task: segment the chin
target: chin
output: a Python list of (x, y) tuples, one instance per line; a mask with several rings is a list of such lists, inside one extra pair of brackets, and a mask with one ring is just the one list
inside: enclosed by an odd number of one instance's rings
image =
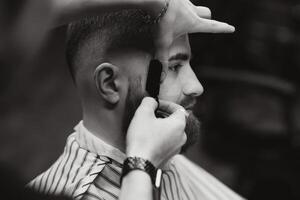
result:
[(187, 110), (189, 114), (186, 125), (185, 132), (187, 135), (187, 141), (185, 145), (183, 145), (181, 152), (181, 153), (186, 152), (187, 149), (191, 146), (196, 143), (200, 135), (201, 125), (201, 124), (199, 120), (193, 113), (191, 110)]

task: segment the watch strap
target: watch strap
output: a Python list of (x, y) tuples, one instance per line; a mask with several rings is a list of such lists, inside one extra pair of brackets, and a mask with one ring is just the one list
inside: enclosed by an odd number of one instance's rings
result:
[(122, 181), (123, 177), (127, 175), (130, 171), (135, 170), (140, 170), (146, 172), (150, 176), (152, 184), (157, 188), (160, 187), (161, 178), (162, 176), (162, 172), (160, 169), (156, 169), (154, 165), (149, 161), (145, 159), (138, 157), (127, 157), (124, 162), (123, 166), (122, 173), (120, 181), (122, 184)]

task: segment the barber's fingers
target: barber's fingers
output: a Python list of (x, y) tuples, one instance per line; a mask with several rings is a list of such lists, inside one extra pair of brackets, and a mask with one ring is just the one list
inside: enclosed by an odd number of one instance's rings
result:
[(141, 112), (146, 113), (150, 114), (150, 113), (154, 115), (154, 111), (155, 111), (158, 105), (157, 101), (153, 98), (149, 97), (145, 97), (142, 101), (141, 104), (137, 110), (138, 111), (143, 111)]
[(168, 101), (159, 99), (159, 110), (160, 110), (169, 114), (169, 115), (174, 113), (175, 112), (179, 109), (183, 108), (183, 107), (173, 102)]
[(196, 12), (197, 15), (202, 18), (206, 18), (210, 19), (211, 17), (211, 11), (208, 7), (200, 6), (196, 6), (189, 0), (185, 1), (189, 4), (189, 8), (193, 8), (193, 11)]
[(211, 17), (211, 10), (209, 8), (201, 6), (196, 6), (195, 8), (194, 6), (194, 11), (196, 12), (199, 17), (204, 18), (210, 19)]
[(189, 30), (189, 33), (194, 33), (198, 32), (205, 33), (231, 33), (235, 31), (235, 30), (234, 26), (232, 26), (226, 23), (217, 21), (215, 20), (200, 18), (200, 17), (195, 21), (195, 25)]
[(175, 103), (167, 101), (161, 100), (159, 100), (159, 110), (163, 112), (168, 114), (170, 118), (172, 116), (174, 118), (178, 117), (180, 119), (186, 119), (188, 116), (189, 115), (187, 111), (181, 106)]
[(185, 128), (187, 117), (188, 119), (188, 115), (189, 115), (186, 110), (182, 107), (178, 109), (175, 112), (170, 115), (169, 115), (168, 119), (172, 120), (172, 119), (177, 121), (178, 122), (182, 122), (182, 124)]

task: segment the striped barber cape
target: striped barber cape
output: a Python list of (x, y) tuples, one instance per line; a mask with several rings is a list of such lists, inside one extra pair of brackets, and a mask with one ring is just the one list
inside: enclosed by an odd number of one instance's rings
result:
[[(75, 128), (75, 132), (68, 137), (63, 153), (51, 167), (43, 173), (39, 175), (27, 185), (29, 187), (40, 193), (51, 195), (62, 195), (70, 197), (74, 199), (105, 200), (117, 200), (120, 190), (120, 179), (122, 168), (122, 164), (126, 157), (124, 153), (113, 147), (107, 144), (91, 133), (84, 127), (81, 121)], [(163, 173), (163, 177), (161, 187), (161, 200), (238, 200), (243, 199), (211, 175), (182, 155), (176, 155), (164, 166)]]

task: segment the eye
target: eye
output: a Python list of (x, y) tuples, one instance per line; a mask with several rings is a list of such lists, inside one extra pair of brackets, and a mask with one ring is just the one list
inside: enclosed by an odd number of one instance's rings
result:
[(176, 72), (183, 66), (180, 64), (177, 64), (169, 66), (169, 69), (172, 71)]

